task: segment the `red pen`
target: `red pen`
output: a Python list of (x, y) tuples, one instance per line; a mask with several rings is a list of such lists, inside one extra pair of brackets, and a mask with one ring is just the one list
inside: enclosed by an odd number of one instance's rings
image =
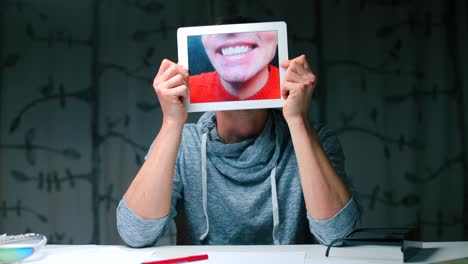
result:
[(141, 264), (172, 264), (197, 261), (203, 260), (207, 260), (208, 258), (208, 254), (202, 254), (200, 255), (195, 255), (182, 257), (176, 258), (167, 259), (161, 260), (157, 260), (144, 262)]

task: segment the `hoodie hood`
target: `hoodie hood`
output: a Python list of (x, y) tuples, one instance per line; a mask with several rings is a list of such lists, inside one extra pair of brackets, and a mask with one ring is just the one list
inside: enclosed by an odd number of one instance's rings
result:
[(240, 142), (231, 144), (227, 144), (223, 143), (217, 132), (216, 125), (216, 115), (213, 113), (207, 113), (203, 115), (199, 123), (199, 128), (202, 135), (207, 133), (207, 156), (217, 168), (226, 177), (240, 184), (252, 184), (264, 181), (269, 176), (271, 171), (276, 165), (281, 149), (277, 134), (282, 134), (282, 130), (275, 129), (274, 123), (275, 115), (271, 111), (262, 132), (258, 137)]

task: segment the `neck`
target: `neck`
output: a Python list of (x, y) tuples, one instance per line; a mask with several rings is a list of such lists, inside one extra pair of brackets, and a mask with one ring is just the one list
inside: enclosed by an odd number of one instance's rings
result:
[(268, 116), (268, 110), (264, 109), (258, 109), (254, 110), (243, 110), (225, 111), (221, 111), (216, 113), (217, 125), (217, 130), (218, 134), (222, 140), (226, 143), (235, 143), (243, 141), (247, 139), (254, 138), (258, 136), (262, 131), (267, 120)]
[(253, 77), (247, 81), (243, 82), (233, 83), (227, 82), (221, 78), (220, 79), (223, 86), (230, 94), (242, 100), (250, 97), (254, 95), (264, 87), (268, 80), (269, 76), (269, 69), (267, 66)]

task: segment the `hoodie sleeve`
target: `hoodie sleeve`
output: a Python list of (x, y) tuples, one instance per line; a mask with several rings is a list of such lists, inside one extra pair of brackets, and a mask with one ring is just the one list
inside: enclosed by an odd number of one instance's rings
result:
[(171, 220), (174, 216), (172, 211), (166, 216), (160, 219), (144, 219), (135, 214), (127, 205), (124, 199), (122, 199), (117, 208), (117, 228), (121, 238), (129, 247), (138, 247), (153, 246), (165, 232), (168, 227)]
[(346, 237), (357, 225), (360, 219), (361, 209), (357, 195), (353, 189), (349, 180), (346, 175), (344, 161), (344, 154), (338, 139), (326, 126), (314, 126), (320, 139), (323, 148), (334, 168), (336, 172), (344, 181), (353, 193), (351, 198), (345, 206), (331, 218), (326, 220), (317, 220), (309, 215), (307, 215), (309, 226), (311, 232), (321, 244), (329, 245), (334, 239)]
[[(171, 203), (171, 208), (168, 215), (159, 219), (144, 219), (135, 214), (127, 205), (124, 199), (122, 198), (116, 210), (117, 224), (117, 228), (121, 238), (129, 247), (138, 247), (153, 246), (163, 235), (176, 215), (176, 205), (182, 194), (183, 185), (179, 176), (178, 166), (176, 165)], [(158, 206), (156, 205), (147, 205), (150, 206)]]

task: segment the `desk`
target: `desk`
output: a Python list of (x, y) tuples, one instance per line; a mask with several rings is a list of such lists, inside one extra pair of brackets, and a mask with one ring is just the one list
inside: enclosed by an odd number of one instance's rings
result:
[[(30, 259), (26, 260), (22, 263), (41, 264), (45, 263), (49, 264), (62, 263), (70, 264), (77, 263), (113, 263), (111, 264), (122, 263), (137, 264), (151, 256), (153, 253), (158, 257), (162, 258), (216, 251), (227, 252), (267, 252), (290, 251), (302, 251), (306, 253), (306, 263), (402, 263), (403, 258), (400, 247), (388, 246), (365, 246), (343, 247), (333, 248), (329, 258), (325, 258), (325, 253), (326, 247), (321, 245), (296, 245), (274, 246), (167, 246), (138, 249), (134, 249), (123, 246), (77, 245), (47, 245)], [(468, 242), (425, 242), (423, 245), (423, 250), (417, 255), (412, 263), (432, 263), (447, 260), (468, 257)]]

